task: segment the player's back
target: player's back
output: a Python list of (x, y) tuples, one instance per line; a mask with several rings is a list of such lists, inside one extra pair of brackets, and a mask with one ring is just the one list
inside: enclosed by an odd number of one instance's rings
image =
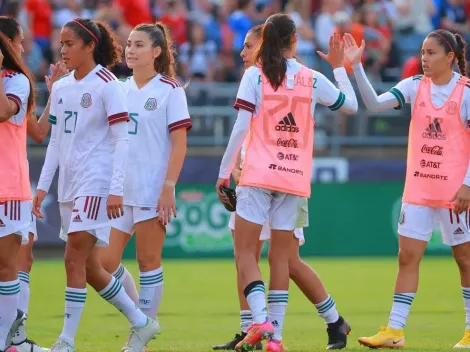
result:
[(127, 112), (123, 112), (109, 116), (108, 111), (112, 110), (113, 99), (122, 99), (123, 95), (112, 96), (117, 87), (122, 90), (118, 81), (114, 75), (98, 64), (88, 75), (79, 81), (75, 79), (74, 72), (57, 82), (53, 89), (54, 114), (57, 120), (57, 134), (59, 153), (60, 180), (64, 187), (59, 196), (60, 201), (70, 201), (79, 196), (108, 196), (112, 175), (114, 145), (110, 128), (112, 121), (118, 121), (123, 118), (127, 119)]

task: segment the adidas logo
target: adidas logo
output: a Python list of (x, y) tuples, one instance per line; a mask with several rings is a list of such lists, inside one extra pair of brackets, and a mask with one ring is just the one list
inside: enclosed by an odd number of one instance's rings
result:
[(149, 211), (152, 209), (149, 207), (141, 207), (141, 211)]
[(298, 133), (299, 129), (296, 125), (296, 123), (294, 117), (291, 112), (289, 114), (282, 119), (275, 128), (276, 131), (291, 132)]
[(82, 221), (79, 214), (77, 216), (73, 218), (73, 222), (82, 222)]
[(422, 107), (426, 107), (426, 104), (424, 102), (424, 101), (420, 103), (419, 106)]
[(275, 320), (271, 322), (273, 326), (274, 327), (278, 327), (279, 325), (278, 321), (276, 320)]
[(63, 104), (63, 101), (61, 97), (58, 103), (59, 104)]
[(433, 120), (425, 130), (425, 132), (423, 132), (422, 137), (427, 139), (442, 140), (446, 140), (446, 136), (443, 132), (438, 118), (434, 118)]
[(463, 235), (464, 233), (464, 232), (460, 227), (456, 229), (453, 234), (456, 235)]
[(0, 227), (5, 227), (6, 226), (0, 218)]

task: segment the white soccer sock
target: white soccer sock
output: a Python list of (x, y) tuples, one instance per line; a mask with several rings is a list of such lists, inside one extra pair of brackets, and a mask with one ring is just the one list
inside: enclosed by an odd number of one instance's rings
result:
[(79, 324), (83, 309), (85, 304), (87, 292), (86, 288), (81, 289), (77, 288), (66, 287), (65, 298), (65, 306), (64, 323), (62, 332), (59, 338), (64, 341), (68, 343), (72, 346), (74, 346), (74, 341)]
[(0, 282), (0, 350), (4, 350), (10, 346), (5, 346), (6, 339), (10, 330), (12, 323), (15, 321), (17, 314), (18, 299), (20, 290), (20, 285), (19, 280), (13, 280), (15, 281)]
[(140, 290), (139, 305), (142, 311), (149, 317), (155, 319), (158, 312), (159, 306), (161, 302), (163, 290), (163, 273), (161, 267), (154, 270), (146, 272), (140, 272)]
[(322, 302), (315, 304), (316, 309), (317, 307), (318, 315), (324, 319), (326, 324), (335, 323), (339, 318), (339, 314), (336, 308), (336, 305), (334, 300), (329, 294), (327, 298)]
[(254, 286), (246, 296), (247, 301), (251, 311), (253, 323), (264, 323), (267, 318), (267, 313), (265, 295), (265, 286), (263, 282)]
[(276, 340), (282, 340), (282, 332), (286, 309), (288, 302), (288, 290), (269, 290), (267, 299), (268, 303), (269, 319), (274, 327), (274, 334), (273, 338)]
[[(20, 291), (18, 305), (18, 309), (22, 310), (27, 316), (29, 309), (30, 293), (30, 286), (29, 288), (30, 278), (29, 273), (18, 271), (18, 276), (20, 283)], [(18, 344), (26, 340), (25, 323), (23, 323), (17, 330), (13, 338), (13, 343)]]
[(466, 330), (470, 330), (470, 287), (468, 288), (462, 287), (462, 291), (464, 300), (464, 304), (466, 315)]
[(415, 293), (395, 293), (393, 299), (393, 304), (391, 312), (389, 317), (389, 321), (388, 326), (393, 329), (402, 329), (405, 327), (406, 323), (411, 307), (411, 305), (415, 296)]
[(247, 333), (247, 329), (251, 326), (253, 322), (251, 312), (250, 310), (241, 310), (240, 313), (240, 326), (241, 330), (243, 333)]
[(99, 292), (100, 296), (116, 307), (119, 311), (123, 313), (133, 327), (142, 327), (146, 325), (147, 321), (147, 317), (136, 305), (130, 298), (126, 293), (119, 281), (115, 279), (115, 277), (111, 275), (111, 281), (104, 289)]
[(131, 299), (134, 303), (138, 304), (139, 300), (139, 295), (137, 290), (136, 285), (132, 276), (126, 268), (121, 263), (114, 273), (113, 271), (113, 276), (117, 279), (118, 279), (124, 288), (127, 294)]

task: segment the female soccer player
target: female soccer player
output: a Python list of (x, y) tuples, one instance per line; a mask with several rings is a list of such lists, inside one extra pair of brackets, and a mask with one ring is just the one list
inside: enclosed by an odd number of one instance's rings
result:
[(163, 273), (161, 265), (161, 256), (166, 232), (165, 227), (171, 220), (172, 215), (176, 217), (175, 188), (186, 154), (186, 135), (191, 126), (185, 92), (175, 78), (175, 64), (172, 41), (168, 30), (161, 22), (154, 24), (141, 24), (134, 28), (129, 36), (125, 53), (127, 65), (133, 70), (133, 75), (124, 82), (131, 122), (129, 128), (129, 159), (124, 186), (124, 215), (118, 219), (113, 220), (109, 246), (101, 250), (102, 265), (118, 279), (123, 280), (129, 292), (137, 292), (131, 276), (120, 263), (125, 246), (135, 230), (137, 258), (140, 272), (140, 293), (138, 301), (141, 309), (150, 318), (155, 319), (161, 302), (163, 287)]
[(14, 333), (26, 318), (25, 314), (17, 309), (20, 289), (20, 283), (18, 279), (18, 255), (21, 244), (28, 242), (28, 233), (31, 222), (32, 195), (29, 177), (29, 172), (27, 156), (27, 127), (26, 116), (33, 111), (35, 96), (33, 86), (33, 79), (29, 71), (21, 59), (8, 37), (0, 32), (0, 62), (2, 79), (0, 83), (0, 151), (0, 177), (1, 181), (0, 194), (0, 351), (4, 351), (10, 346)]
[(64, 62), (71, 73), (54, 84), (51, 95), (50, 121), (53, 125), (50, 140), (33, 207), (34, 214), (41, 218), (40, 206), (49, 188), (56, 170), (60, 167), (58, 194), (62, 224), (61, 237), (66, 240), (65, 261), (67, 280), (64, 327), (58, 340), (51, 348), (51, 352), (74, 352), (74, 340), (86, 298), (86, 283), (90, 284), (101, 296), (121, 311), (132, 325), (128, 341), (122, 351), (141, 351), (145, 345), (158, 331), (158, 322), (148, 318), (136, 306), (122, 288), (119, 282), (102, 268), (98, 248), (109, 243), (110, 219), (123, 215), (122, 196), (128, 149), (128, 114), (123, 90), (119, 82), (108, 69), (120, 61), (122, 49), (117, 42), (115, 34), (105, 24), (87, 19), (76, 19), (67, 23), (60, 32), (61, 54)]
[[(458, 348), (470, 348), (470, 216), (469, 212), (470, 190), (470, 82), (466, 75), (466, 44), (460, 35), (455, 35), (445, 30), (437, 30), (429, 34), (423, 43), (421, 52), (424, 75), (410, 77), (400, 82), (388, 92), (378, 96), (369, 82), (360, 63), (365, 41), (358, 47), (350, 35), (345, 36), (345, 55), (354, 67), (354, 74), (367, 109), (378, 111), (402, 107), (406, 103), (412, 104), (412, 114), (409, 132), (407, 172), (398, 230), (399, 235), (399, 267), (392, 307), (387, 327), (382, 327), (377, 335), (359, 338), (360, 344), (375, 348), (380, 347), (400, 348), (405, 345), (403, 330), (418, 287), (419, 264), (435, 225), (440, 224), (444, 243), (452, 247), (453, 255), (459, 267), (466, 314), (466, 332), (461, 341), (454, 346)], [(454, 63), (458, 64), (460, 74), (453, 71)]]
[[(33, 259), (32, 249), (34, 240), (37, 240), (37, 234), (35, 217), (32, 217), (32, 222), (29, 230), (28, 239), (28, 243), (21, 246), (18, 253), (18, 277), (20, 281), (20, 291), (19, 295), (18, 308), (26, 314), (28, 314), (30, 293), (29, 285), (30, 275)], [(0, 16), (0, 32), (6, 36), (14, 50), (17, 57), (21, 57), (23, 50), (22, 42), (23, 40), (23, 32), (21, 26), (14, 18), (5, 16)], [(27, 117), (27, 135), (31, 138), (40, 143), (48, 133), (50, 125), (48, 121), (49, 109), (49, 103), (39, 121), (38, 121), (31, 112)], [(42, 352), (47, 350), (40, 347), (33, 341), (26, 337), (25, 326), (24, 322), (15, 333), (12, 344), (18, 352)], [(65, 66), (60, 63), (56, 65), (51, 65), (52, 72), (51, 76), (46, 77), (49, 90), (51, 85), (61, 74), (65, 74)]]
[(270, 301), (281, 303), (273, 313), (283, 318), (287, 303), (289, 276), (289, 260), (292, 242), (292, 232), (296, 226), (300, 208), (305, 198), (310, 196), (311, 161), (313, 149), (313, 111), (317, 102), (328, 106), (333, 110), (340, 109), (349, 113), (355, 113), (357, 109), (357, 100), (343, 67), (343, 50), (342, 41), (337, 34), (332, 38), (329, 55), (321, 54), (335, 69), (336, 78), (340, 85), (340, 91), (322, 75), (298, 63), (295, 59), (297, 37), (295, 24), (290, 17), (284, 14), (277, 14), (268, 18), (264, 25), (261, 42), (256, 58), (257, 66), (251, 67), (244, 73), (235, 105), (239, 112), (220, 170), (216, 190), (222, 196), (221, 188), (230, 184), (229, 177), (241, 146), (250, 130), (239, 186), (237, 190), (237, 204), (234, 241), (236, 262), (241, 282), (251, 311), (253, 322), (245, 337), (235, 348), (252, 348), (263, 338), (275, 336), (266, 346), (267, 350), (278, 351), (283, 350), (279, 334), (282, 324), (276, 330), (268, 320), (264, 293), (265, 289), (256, 259), (256, 251), (262, 226), (269, 219), (271, 229), (270, 252)]
[[(304, 294), (316, 307), (319, 315), (323, 317), (328, 326), (328, 342), (327, 349), (341, 349), (346, 347), (347, 341), (347, 335), (351, 328), (338, 313), (335, 302), (328, 294), (318, 274), (306, 263), (299, 257), (299, 248), (304, 242), (303, 227), (295, 228), (292, 238), (291, 254), (289, 260), (289, 276), (294, 281)], [(213, 350), (231, 350), (246, 336), (247, 330), (252, 324), (251, 314), (247, 301), (243, 294), (243, 287), (237, 274), (237, 284), (240, 307), (241, 329), (241, 334), (236, 334), (233, 340), (225, 344), (214, 346)], [(255, 64), (255, 53), (261, 39), (262, 24), (254, 27), (248, 32), (244, 42), (244, 48), (240, 54), (247, 69)], [(259, 260), (263, 243), (270, 238), (269, 222), (263, 225), (257, 250), (257, 260)], [(308, 225), (308, 205), (306, 197), (300, 213), (303, 218), (297, 223), (297, 227)], [(279, 317), (274, 313), (277, 305), (282, 305), (287, 302), (271, 302), (268, 307), (270, 314), (269, 320), (279, 322)], [(238, 159), (232, 172), (235, 183), (239, 183), (242, 162)], [(232, 212), (229, 225), (233, 235), (235, 222), (235, 213)], [(239, 155), (240, 160), (245, 153), (245, 145), (244, 144)], [(255, 349), (263, 349), (260, 342)], [(268, 296), (268, 301), (274, 299)]]

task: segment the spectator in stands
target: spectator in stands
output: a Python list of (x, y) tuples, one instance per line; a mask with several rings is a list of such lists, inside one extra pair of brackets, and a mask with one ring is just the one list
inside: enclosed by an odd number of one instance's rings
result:
[(44, 77), (47, 73), (47, 63), (42, 54), (42, 51), (38, 44), (34, 41), (32, 35), (30, 31), (23, 32), (24, 37), (23, 46), (24, 51), (22, 55), (22, 60), (26, 63), (30, 70), (32, 72), (36, 79)]
[(95, 14), (95, 20), (104, 21), (108, 23), (112, 29), (116, 31), (123, 23), (122, 12), (118, 6), (111, 0), (98, 0), (97, 6)]
[(286, 11), (295, 23), (297, 32), (297, 53), (299, 57), (307, 67), (313, 68), (315, 65), (315, 46), (314, 44), (315, 34), (311, 25), (307, 10), (304, 5), (305, 1), (303, 0), (290, 0), (286, 6)]
[(52, 61), (51, 45), (52, 27), (52, 8), (49, 0), (26, 0), (26, 6), (28, 17), (28, 27), (32, 32), (34, 41), (40, 46), (44, 54), (48, 59), (50, 64)]
[(76, 18), (92, 18), (93, 14), (88, 10), (83, 8), (83, 0), (65, 0), (62, 5), (62, 7), (55, 11), (53, 18), (53, 23), (55, 28), (61, 28), (68, 22)]
[(253, 27), (256, 9), (255, 4), (253, 0), (238, 0), (238, 5), (237, 10), (232, 13), (228, 18), (228, 23), (231, 29), (234, 34), (234, 38), (232, 46), (232, 53), (237, 67), (241, 68), (244, 65), (239, 55), (239, 54), (243, 48), (244, 39), (249, 30)]
[(210, 40), (214, 42), (217, 47), (217, 51), (220, 51), (222, 47), (222, 24), (220, 20), (220, 5), (214, 4), (211, 9), (211, 15), (205, 25), (206, 40)]
[(412, 34), (416, 33), (425, 35), (432, 31), (433, 29), (431, 18), (436, 12), (433, 0), (393, 0), (396, 6), (398, 14), (395, 23), (395, 29), (403, 35)]
[(173, 40), (178, 47), (187, 41), (187, 24), (186, 26), (187, 19), (186, 15), (187, 11), (185, 3), (181, 0), (166, 0), (164, 7), (164, 15), (160, 16), (160, 21), (166, 25), (171, 31)]
[(404, 62), (401, 78), (402, 80), (416, 75), (423, 74), (423, 72), (421, 60), (421, 48), (420, 48), (416, 55), (409, 58)]
[(217, 49), (216, 44), (212, 41), (205, 41), (205, 33), (204, 28), (199, 22), (192, 22), (189, 27), (189, 41), (184, 43), (180, 48), (179, 57), (181, 75), (184, 80), (194, 79), (198, 80), (211, 81), (213, 78), (217, 63)]
[(317, 36), (317, 40), (318, 48), (322, 51), (327, 51), (329, 46), (329, 39), (333, 32), (336, 26), (333, 16), (339, 11), (344, 10), (344, 0), (323, 0), (321, 9), (319, 14), (316, 20), (316, 28), (315, 32), (321, 34)]
[(120, 10), (125, 23), (131, 27), (134, 27), (142, 23), (153, 23), (153, 18), (151, 12), (150, 0), (116, 0), (116, 4)]
[(463, 35), (467, 34), (470, 30), (470, 22), (465, 9), (464, 2), (461, 0), (447, 0), (447, 2), (442, 5), (440, 9), (441, 24), (442, 28), (454, 33), (458, 33)]

